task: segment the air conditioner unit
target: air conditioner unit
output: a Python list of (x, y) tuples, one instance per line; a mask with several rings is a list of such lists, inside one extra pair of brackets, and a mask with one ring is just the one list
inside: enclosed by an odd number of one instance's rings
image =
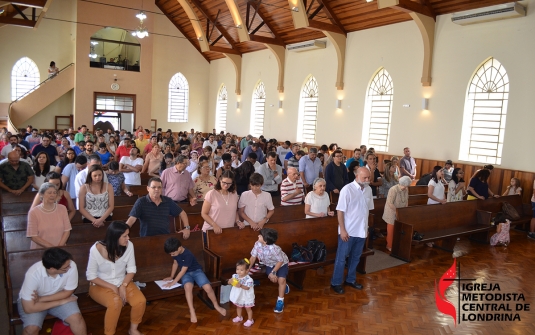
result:
[(325, 49), (326, 47), (326, 42), (322, 41), (314, 40), (310, 41), (302, 42), (300, 43), (290, 44), (286, 46), (287, 50), (297, 52), (302, 52), (312, 50), (321, 49)]
[(510, 3), (498, 5), (460, 12), (452, 14), (452, 22), (461, 25), (466, 25), (484, 22), (493, 21), (512, 18), (526, 16), (526, 8), (517, 2)]

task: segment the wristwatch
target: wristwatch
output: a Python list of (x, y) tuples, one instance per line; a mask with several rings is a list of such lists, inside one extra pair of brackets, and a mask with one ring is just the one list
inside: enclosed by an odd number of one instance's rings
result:
[(271, 274), (276, 275), (276, 271), (273, 270), (271, 273)]
[(264, 223), (268, 223), (269, 222), (269, 218), (265, 217), (264, 219), (267, 221)]
[(184, 229), (190, 230), (190, 226), (185, 226)]

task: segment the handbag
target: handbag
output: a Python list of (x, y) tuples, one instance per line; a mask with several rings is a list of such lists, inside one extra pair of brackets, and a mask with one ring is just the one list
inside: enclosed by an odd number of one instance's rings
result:
[(326, 247), (324, 243), (324, 242), (314, 239), (308, 241), (307, 248), (312, 254), (312, 262), (321, 262), (325, 261), (326, 257)]
[(296, 243), (292, 243), (292, 249), (291, 260), (297, 262), (312, 262), (313, 257), (312, 253), (309, 249), (299, 245)]
[(416, 231), (414, 231), (412, 238), (413, 240), (420, 241), (423, 239), (424, 235), (425, 234), (421, 234)]
[(502, 209), (503, 213), (505, 214), (508, 219), (513, 220), (519, 220), (520, 218), (520, 216), (516, 209), (509, 203), (507, 202), (503, 202)]

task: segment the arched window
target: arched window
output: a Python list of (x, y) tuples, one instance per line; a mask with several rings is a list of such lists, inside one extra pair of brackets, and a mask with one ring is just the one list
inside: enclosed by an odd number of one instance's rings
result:
[(264, 128), (265, 103), (266, 97), (265, 92), (265, 88), (264, 83), (260, 81), (257, 85), (253, 93), (251, 111), (251, 121), (250, 130), (252, 135), (257, 137), (263, 134)]
[(298, 123), (297, 136), (297, 140), (310, 143), (316, 143), (316, 128), (318, 104), (318, 85), (316, 80), (311, 74), (303, 86), (301, 93), (300, 99)]
[(218, 93), (216, 109), (216, 113), (215, 128), (219, 131), (226, 131), (226, 123), (227, 110), (228, 96), (226, 87), (223, 83)]
[(391, 77), (385, 68), (379, 69), (370, 82), (367, 93), (364, 112), (363, 129), (362, 142), (367, 144), (368, 147), (372, 147), (377, 151), (388, 152), (392, 108), (393, 96), (393, 82)]
[(505, 68), (495, 58), (489, 58), (476, 71), (469, 85), (465, 105), (459, 159), (469, 161), (494, 164), (501, 164), (501, 160), (504, 136), (509, 90), (509, 80)]
[(16, 62), (13, 68), (11, 77), (12, 81), (12, 100), (20, 99), (33, 91), (32, 89), (40, 83), (40, 75), (39, 70), (37, 66), (31, 59), (27, 57), (23, 57)]
[(171, 79), (169, 83), (169, 90), (168, 113), (168, 122), (188, 122), (189, 91), (189, 87), (188, 83), (186, 79), (181, 73), (176, 73)]

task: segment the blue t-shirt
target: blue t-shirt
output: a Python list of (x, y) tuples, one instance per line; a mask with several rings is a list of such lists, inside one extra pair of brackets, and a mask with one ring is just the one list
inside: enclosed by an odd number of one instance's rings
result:
[(285, 160), (289, 160), (290, 158), (294, 157), (294, 155), (292, 151), (291, 151), (287, 153), (285, 157)]
[(102, 163), (102, 165), (104, 165), (108, 164), (109, 161), (111, 156), (111, 153), (107, 151), (103, 154), (98, 151), (96, 153), (100, 156)]
[(176, 256), (173, 256), (173, 258), (178, 264), (180, 268), (185, 267), (183, 266), (187, 267), (187, 273), (192, 271), (201, 270), (202, 272), (202, 267), (197, 261), (194, 256), (189, 250), (184, 248), (184, 251), (180, 254)]

